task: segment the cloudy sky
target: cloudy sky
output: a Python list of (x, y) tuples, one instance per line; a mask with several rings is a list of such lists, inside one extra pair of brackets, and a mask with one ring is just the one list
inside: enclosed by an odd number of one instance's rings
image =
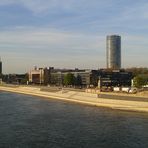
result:
[(0, 53), (3, 63), (3, 73), (23, 73), (29, 70), (35, 66), (44, 67), (53, 66), (57, 68), (83, 68), (94, 69), (106, 67), (106, 35), (115, 34), (121, 35), (122, 39), (122, 67), (148, 67), (148, 0), (0, 0)]

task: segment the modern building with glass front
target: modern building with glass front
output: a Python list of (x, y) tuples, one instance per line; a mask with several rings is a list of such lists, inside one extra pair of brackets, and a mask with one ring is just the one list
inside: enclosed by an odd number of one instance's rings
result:
[(107, 62), (107, 69), (121, 69), (121, 37), (118, 35), (110, 35), (108, 36), (107, 37), (106, 41), (106, 45), (107, 55), (106, 53), (107, 58), (106, 56)]

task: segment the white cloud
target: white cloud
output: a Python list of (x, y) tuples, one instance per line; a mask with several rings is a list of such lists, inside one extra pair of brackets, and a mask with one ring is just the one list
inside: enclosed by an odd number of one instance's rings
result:
[(62, 67), (70, 67), (75, 68), (73, 67), (89, 68), (87, 67), (93, 68), (97, 68), (100, 64), (100, 66), (104, 64), (105, 58), (101, 55), (104, 54), (104, 37), (100, 36), (94, 36), (89, 34), (85, 34), (70, 32), (62, 32), (57, 30), (51, 29), (38, 29), (40, 28), (28, 29), (27, 28), (22, 30), (17, 29), (10, 31), (0, 31), (0, 44), (1, 56), (5, 59), (4, 71), (6, 72), (10, 70), (5, 67), (14, 67), (14, 71), (10, 72), (20, 71), (24, 71), (24, 67), (28, 67), (29, 69), (35, 65), (47, 66), (51, 66)]
[[(84, 34), (71, 32), (66, 32), (58, 31), (54, 29), (40, 29), (37, 28), (33, 29), (22, 29), (24, 30), (17, 29), (10, 31), (2, 31), (0, 34), (0, 42), (1, 46), (5, 44), (10, 45), (22, 44), (23, 45), (33, 45), (40, 46), (45, 45), (60, 48), (65, 48), (70, 49), (68, 48), (77, 49), (95, 49), (99, 47), (99, 46), (97, 43), (100, 39), (102, 42), (102, 37), (97, 36), (88, 34)], [(102, 44), (99, 45), (101, 46)]]
[(140, 19), (148, 19), (148, 8), (147, 10), (148, 6), (148, 2), (144, 2), (138, 1), (140, 2), (135, 3), (134, 2), (132, 6), (129, 6), (125, 7), (124, 11), (122, 13), (122, 17), (121, 19), (125, 20), (123, 21), (127, 20), (131, 20), (129, 21)]
[(72, 0), (1, 0), (0, 3), (0, 5), (18, 4), (22, 5), (33, 12), (33, 13), (37, 14), (44, 13), (53, 13), (60, 11), (65, 11), (78, 13), (83, 12), (88, 12), (88, 10), (102, 9), (102, 8), (110, 6), (112, 4), (112, 0), (104, 1), (92, 0), (94, 1), (84, 0), (78, 0), (80, 1)]
[[(23, 26), (17, 27), (15, 29), (11, 30), (10, 26), (12, 22), (17, 26), (22, 19), (22, 17), (14, 22), (10, 20), (10, 16), (16, 17), (13, 13), (7, 12), (8, 18), (1, 21), (2, 22), (8, 22), (4, 24), (6, 32), (3, 28), (0, 31), (0, 44), (1, 56), (6, 58), (5, 67), (10, 67), (9, 64), (14, 65), (15, 69), (19, 69), (21, 70), (28, 65), (40, 64), (44, 66), (48, 63), (52, 66), (68, 67), (76, 65), (79, 67), (87, 66), (88, 67), (93, 67), (101, 65), (101, 67), (105, 66), (105, 35), (115, 33), (122, 34), (122, 49), (124, 65), (128, 65), (131, 62), (136, 65), (142, 65), (145, 60), (145, 65), (148, 63), (146, 55), (148, 55), (147, 44), (148, 42), (146, 32), (142, 30), (148, 29), (147, 21), (148, 17), (147, 3), (135, 1), (132, 6), (126, 2), (120, 7), (119, 5), (121, 1), (116, 4), (117, 1), (111, 0), (100, 1), (96, 0), (91, 1), (87, 0), (13, 0), (0, 0), (0, 6), (14, 4), (22, 5), (36, 15), (40, 15), (41, 16), (48, 13), (57, 13), (54, 15), (49, 15), (42, 17), (37, 17), (27, 12), (27, 15), (23, 9), (24, 22)], [(59, 30), (48, 28), (43, 28), (43, 26), (53, 26)], [(25, 26), (40, 26), (36, 28), (32, 27), (29, 28)], [(22, 59), (23, 63), (17, 62)], [(135, 59), (140, 56), (139, 60)], [(60, 30), (70, 30), (68, 31), (62, 31)], [(118, 4), (119, 8), (116, 8)], [(12, 58), (14, 62), (11, 62)]]
[(8, 5), (14, 3), (15, 3), (19, 0), (0, 0), (0, 5)]
[(81, 11), (87, 8), (93, 8), (91, 7), (95, 8), (103, 6), (106, 6), (111, 3), (108, 1), (109, 2), (105, 1), (107, 2), (99, 1), (95, 0), (90, 2), (91, 1), (85, 0), (80, 0), (78, 1), (74, 0), (21, 0), (22, 3), (28, 8), (34, 12), (39, 13), (45, 11), (50, 10), (54, 11), (55, 8), (57, 11), (61, 9), (66, 10), (72, 11), (74, 10), (72, 9)]
[(148, 44), (148, 40), (146, 35), (131, 35), (127, 34), (122, 37), (122, 56), (123, 66), (126, 67), (147, 67), (148, 60), (146, 55), (148, 55), (148, 49), (147, 51)]
[[(45, 28), (44, 29), (38, 28), (27, 28), (23, 27), (23, 29), (17, 29), (10, 31), (0, 31), (0, 47), (2, 59), (4, 59), (4, 72), (24, 72), (31, 68), (35, 65), (43, 67), (46, 66), (50, 66), (72, 68), (76, 67), (81, 68), (92, 68), (105, 67), (106, 63), (105, 61), (106, 55), (106, 39), (105, 35), (98, 36), (90, 34), (85, 34), (73, 32), (65, 32), (53, 29)], [(147, 36), (137, 36), (126, 34), (122, 35), (122, 36), (122, 59), (123, 63), (121, 64), (125, 67), (134, 66), (144, 66), (148, 63), (147, 58), (148, 51), (147, 50)], [(137, 61), (138, 55), (139, 57)]]

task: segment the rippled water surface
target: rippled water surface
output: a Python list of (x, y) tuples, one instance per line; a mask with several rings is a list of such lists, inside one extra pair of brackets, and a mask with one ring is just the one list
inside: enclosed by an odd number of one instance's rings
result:
[(148, 114), (131, 112), (127, 112), (95, 107), (86, 106), (77, 104), (73, 104), (65, 102), (61, 102), (56, 100), (50, 100), (43, 98), (24, 95), (10, 93), (4, 92), (0, 92), (0, 148), (148, 148)]

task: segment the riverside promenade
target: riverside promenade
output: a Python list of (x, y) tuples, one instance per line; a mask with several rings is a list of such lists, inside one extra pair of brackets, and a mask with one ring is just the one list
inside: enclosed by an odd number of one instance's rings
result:
[[(2, 91), (6, 91), (11, 92), (24, 94), (37, 96), (44, 97), (51, 99), (55, 99), (72, 102), (76, 103), (80, 103), (88, 105), (96, 106), (101, 107), (106, 107), (114, 109), (125, 110), (129, 111), (146, 112), (148, 113), (148, 97), (146, 96), (143, 97), (141, 96), (137, 98), (136, 96), (124, 95), (117, 94), (113, 95), (109, 95), (104, 93), (96, 94), (89, 93), (76, 91), (66, 90), (58, 90), (53, 92), (51, 91), (43, 91), (38, 87), (34, 87), (18, 86), (14, 87), (6, 86), (0, 86), (0, 90)], [(125, 96), (125, 100), (124, 98)]]

